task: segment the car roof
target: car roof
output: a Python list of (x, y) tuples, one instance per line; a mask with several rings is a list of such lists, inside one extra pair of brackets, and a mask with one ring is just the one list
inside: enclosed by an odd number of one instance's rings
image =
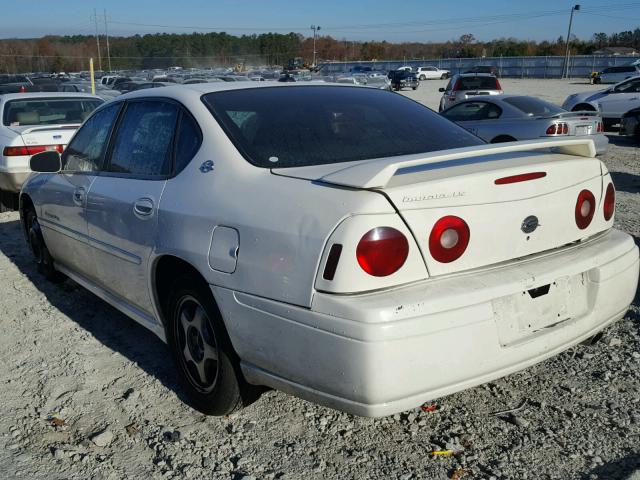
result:
[[(169, 86), (153, 89), (153, 91), (139, 90), (122, 95), (117, 99), (127, 99), (139, 97), (154, 96), (164, 96), (177, 99), (185, 97), (201, 96), (205, 94), (223, 91), (238, 90), (245, 90), (261, 88), (303, 88), (310, 85), (320, 86), (333, 86), (329, 82), (320, 81), (316, 82), (312, 81), (302, 82), (221, 82), (190, 84), (172, 84)], [(333, 84), (334, 88), (366, 88), (357, 86), (350, 87), (343, 84)]]
[(96, 99), (101, 100), (100, 97), (85, 93), (77, 92), (30, 92), (26, 93), (12, 93), (1, 95), (0, 97), (3, 101), (16, 100), (23, 100), (33, 98), (75, 98)]

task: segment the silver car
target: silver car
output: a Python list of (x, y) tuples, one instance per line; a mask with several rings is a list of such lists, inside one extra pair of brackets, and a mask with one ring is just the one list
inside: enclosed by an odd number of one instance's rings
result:
[(584, 92), (571, 95), (567, 97), (562, 105), (565, 110), (574, 111), (599, 111), (603, 119), (604, 125), (606, 129), (617, 123), (625, 112), (640, 105), (640, 75), (621, 82), (606, 89), (593, 92)]
[(594, 78), (594, 83), (617, 83), (629, 78), (640, 75), (640, 65), (635, 65), (631, 65), (610, 67), (605, 69)]
[(469, 74), (460, 74), (452, 76), (446, 87), (440, 88), (439, 91), (443, 93), (439, 106), (439, 111), (443, 111), (455, 103), (470, 98), (481, 95), (502, 95), (503, 91), (499, 81), (494, 75), (486, 74), (471, 73)]
[(596, 112), (569, 112), (555, 105), (531, 96), (500, 95), (478, 97), (460, 102), (442, 112), (440, 114), (488, 142), (495, 143), (542, 138), (572, 138), (593, 138), (598, 155), (606, 153), (609, 139), (604, 135), (602, 120)]

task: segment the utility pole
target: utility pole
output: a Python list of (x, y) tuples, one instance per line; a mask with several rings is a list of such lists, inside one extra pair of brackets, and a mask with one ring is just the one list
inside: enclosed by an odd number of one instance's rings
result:
[(106, 41), (108, 60), (108, 64), (109, 72), (111, 72), (112, 71), (110, 55), (110, 47), (109, 43), (108, 26), (106, 8), (104, 11), (105, 35), (106, 35)]
[(313, 58), (312, 67), (315, 68), (316, 66), (316, 41), (317, 33), (321, 28), (320, 26), (312, 25), (310, 27), (313, 32)]
[(568, 78), (569, 68), (569, 46), (572, 24), (573, 17), (574, 13), (580, 10), (580, 6), (581, 5), (577, 4), (572, 7), (570, 17), (567, 36), (566, 41), (566, 47), (564, 64), (562, 73), (561, 78)]
[(93, 18), (95, 25), (96, 36), (97, 48), (98, 62), (99, 70), (102, 71), (100, 46), (98, 28), (98, 23), (96, 10), (94, 8), (94, 13)]

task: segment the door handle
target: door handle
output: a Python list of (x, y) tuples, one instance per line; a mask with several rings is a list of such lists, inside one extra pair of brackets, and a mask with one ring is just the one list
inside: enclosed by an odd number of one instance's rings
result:
[(85, 197), (86, 190), (82, 187), (78, 187), (80, 188), (75, 189), (73, 195), (73, 200), (75, 204), (81, 205), (83, 204)]
[(142, 217), (150, 217), (153, 213), (154, 207), (154, 203), (151, 199), (147, 198), (139, 198), (134, 204), (133, 209), (135, 214)]

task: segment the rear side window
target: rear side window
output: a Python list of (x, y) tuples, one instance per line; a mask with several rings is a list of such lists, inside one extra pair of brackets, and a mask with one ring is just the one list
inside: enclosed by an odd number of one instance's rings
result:
[(478, 76), (476, 77), (459, 77), (459, 83), (457, 86), (457, 90), (476, 90), (480, 89), (491, 90), (498, 90), (500, 89), (498, 85), (496, 77), (484, 76)]
[(532, 97), (526, 97), (506, 97), (501, 100), (511, 105), (529, 116), (546, 116), (558, 114), (567, 111), (559, 107), (548, 102)]
[(280, 168), (327, 164), (413, 154), (474, 145), (484, 143), (476, 137), (425, 107), (400, 95), (376, 89), (332, 86), (298, 86), (294, 87), (270, 87), (216, 92), (204, 95), (203, 100), (240, 152), (254, 165), (266, 168)]
[(199, 149), (201, 144), (201, 132), (194, 119), (189, 115), (183, 112), (181, 118), (176, 142), (175, 165), (175, 171), (178, 172), (182, 171), (195, 155)]
[(121, 105), (119, 103), (108, 106), (97, 112), (90, 118), (87, 121), (74, 136), (63, 154), (63, 170), (67, 171), (82, 172), (99, 171), (102, 167), (109, 136)]
[(172, 167), (172, 148), (175, 129), (179, 111), (175, 104), (161, 101), (138, 101), (129, 103), (118, 128), (111, 155), (109, 170), (113, 172), (149, 176), (170, 175)]

